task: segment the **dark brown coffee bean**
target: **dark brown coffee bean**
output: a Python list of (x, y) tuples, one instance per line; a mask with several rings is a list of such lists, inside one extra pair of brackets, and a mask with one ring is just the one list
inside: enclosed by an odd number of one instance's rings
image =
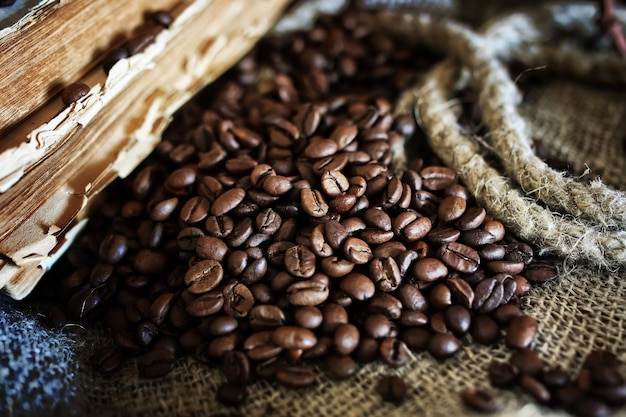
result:
[(281, 353), (283, 349), (272, 341), (273, 335), (273, 331), (259, 331), (251, 334), (243, 343), (243, 348), (247, 356), (254, 361), (264, 361), (276, 357)]
[(492, 413), (498, 410), (500, 406), (497, 396), (490, 392), (479, 390), (463, 390), (461, 393), (461, 398), (463, 402), (467, 407), (472, 409), (472, 410), (484, 413)]
[(449, 267), (461, 272), (469, 274), (475, 272), (478, 268), (480, 264), (480, 255), (473, 249), (468, 246), (455, 242), (449, 242), (442, 245), (437, 252), (439, 258)]
[(289, 273), (297, 277), (306, 278), (310, 278), (315, 272), (315, 265), (316, 259), (314, 253), (306, 247), (302, 245), (295, 245), (285, 251), (284, 260), (285, 267)]
[(511, 387), (517, 383), (520, 373), (519, 369), (510, 363), (493, 361), (488, 367), (488, 376), (492, 386), (498, 388), (507, 388)]
[(102, 61), (102, 65), (104, 72), (108, 75), (110, 71), (114, 64), (121, 60), (129, 57), (129, 51), (125, 48), (116, 48), (109, 51), (105, 56)]
[(557, 268), (553, 265), (549, 263), (545, 262), (538, 261), (534, 261), (527, 265), (524, 276), (531, 282), (536, 283), (541, 283), (550, 281), (558, 277), (558, 273)]
[(539, 381), (533, 377), (526, 374), (522, 374), (520, 378), (519, 384), (521, 389), (525, 392), (532, 396), (536, 401), (542, 404), (548, 404), (552, 400), (552, 396), (549, 390)]
[(491, 314), (495, 321), (501, 326), (506, 326), (510, 323), (513, 318), (521, 316), (523, 314), (521, 310), (518, 306), (511, 304), (505, 304), (495, 309)]
[(212, 260), (220, 262), (224, 259), (228, 251), (228, 245), (221, 240), (212, 236), (203, 236), (198, 239), (195, 249), (196, 253), (200, 259), (205, 260)]
[(422, 183), (425, 188), (429, 190), (442, 190), (448, 187), (456, 181), (456, 173), (452, 169), (441, 166), (432, 166), (423, 168), (420, 172), (422, 179)]
[(322, 311), (321, 313), (320, 309), (314, 306), (304, 306), (295, 310), (294, 315), (294, 323), (298, 326), (303, 327), (309, 329), (316, 329), (322, 324), (323, 318)]
[(274, 329), (285, 324), (286, 321), (284, 313), (278, 306), (267, 304), (269, 305), (258, 305), (253, 307), (248, 314), (250, 325), (254, 330), (269, 330)]
[(390, 216), (386, 212), (381, 209), (377, 208), (370, 208), (363, 213), (363, 218), (366, 223), (371, 226), (380, 229), (384, 231), (390, 231), (392, 228), (392, 222)]
[(336, 380), (344, 380), (350, 378), (355, 375), (358, 370), (358, 367), (356, 363), (350, 356), (341, 354), (330, 354), (325, 357), (323, 365), (326, 372), (330, 377)]
[(536, 320), (529, 316), (520, 316), (512, 319), (506, 330), (505, 342), (508, 347), (519, 348), (526, 348), (530, 346), (536, 337), (538, 330), (538, 325)]
[(509, 261), (501, 260), (496, 261), (492, 261), (486, 262), (484, 264), (488, 270), (498, 274), (502, 273), (510, 275), (516, 275), (522, 272), (525, 266), (523, 262)]
[(583, 397), (581, 398), (579, 397), (569, 408), (570, 412), (578, 417), (607, 417), (610, 415), (610, 411), (608, 407), (602, 402), (592, 398)]
[(330, 139), (336, 142), (339, 150), (343, 149), (351, 143), (356, 137), (358, 133), (358, 129), (357, 126), (345, 124), (339, 126), (332, 131), (330, 135)]
[(399, 300), (404, 308), (410, 310), (414, 310), (424, 312), (428, 309), (428, 301), (416, 286), (409, 284), (401, 284), (398, 288), (396, 294), (397, 299)]
[(341, 196), (349, 190), (350, 184), (348, 178), (340, 171), (332, 170), (334, 171), (326, 171), (322, 174), (321, 181), (321, 186), (324, 193), (330, 197), (337, 197)]
[(483, 247), (478, 251), (483, 261), (488, 261), (501, 260), (505, 257), (506, 251), (505, 246), (498, 244), (488, 244)]
[(533, 249), (528, 244), (521, 242), (513, 242), (504, 246), (505, 252), (504, 259), (509, 261), (522, 262), (526, 265), (530, 264), (533, 261), (534, 253)]
[(226, 191), (219, 196), (213, 203), (211, 207), (210, 214), (216, 216), (220, 216), (225, 214), (232, 210), (240, 204), (243, 200), (245, 196), (245, 190), (241, 188), (233, 188)]
[(136, 253), (132, 261), (133, 269), (140, 274), (155, 275), (163, 272), (167, 264), (167, 258), (163, 252), (157, 250), (147, 249), (142, 249)]
[(427, 347), (428, 351), (434, 358), (439, 359), (445, 359), (449, 358), (453, 356), (457, 353), (460, 348), (461, 344), (459, 340), (453, 335), (448, 333), (435, 333), (431, 338)]
[[(238, 247), (243, 245), (250, 237), (254, 231), (253, 224), (253, 218), (256, 214), (256, 212), (252, 212), (250, 213), (246, 213), (241, 216), (245, 217), (237, 223), (232, 232), (226, 240), (228, 245), (231, 247)], [(243, 204), (238, 207), (243, 207), (245, 203), (241, 203)]]
[(131, 56), (141, 52), (147, 48), (154, 40), (156, 36), (163, 28), (159, 26), (148, 26), (142, 31), (125, 42), (124, 46)]
[(392, 319), (396, 319), (400, 317), (403, 305), (399, 299), (387, 293), (382, 292), (375, 295), (369, 302), (367, 308), (368, 312), (373, 313), (380, 313)]
[(464, 213), (466, 209), (467, 203), (465, 199), (460, 197), (454, 196), (447, 196), (441, 200), (440, 205), (438, 210), (438, 214), (440, 219), (445, 222), (449, 222), (457, 219), (461, 217)]
[(360, 335), (359, 331), (355, 325), (348, 323), (341, 323), (336, 329), (333, 336), (333, 347), (336, 352), (342, 355), (350, 355), (357, 347), (360, 339)]
[(621, 365), (619, 360), (615, 354), (609, 351), (605, 350), (594, 350), (587, 355), (583, 364), (583, 369), (589, 369), (594, 368), (598, 366), (609, 366), (616, 367)]
[(89, 360), (93, 368), (97, 371), (104, 374), (109, 373), (119, 368), (123, 362), (124, 358), (122, 352), (114, 346), (106, 346), (98, 349), (90, 356)]
[(194, 294), (201, 294), (212, 290), (217, 287), (222, 280), (223, 276), (223, 270), (221, 265), (218, 261), (211, 259), (200, 261), (192, 266), (185, 275), (184, 280), (190, 292)]
[(311, 330), (294, 326), (281, 326), (274, 330), (272, 336), (272, 341), (278, 346), (284, 349), (307, 349), (313, 347), (317, 342), (316, 336)]
[(222, 293), (217, 291), (212, 291), (203, 294), (196, 298), (195, 298), (186, 306), (185, 311), (190, 315), (194, 317), (204, 317), (216, 314), (221, 310), (224, 304), (224, 299)]
[(315, 306), (321, 304), (326, 301), (329, 295), (329, 287), (323, 283), (311, 280), (306, 280), (293, 283), (287, 288), (286, 293), (287, 299), (291, 305), (298, 306)]
[(153, 350), (139, 357), (137, 361), (137, 366), (139, 374), (144, 377), (151, 378), (157, 378), (165, 376), (173, 370), (175, 365), (175, 358), (171, 351), (163, 350)]
[(300, 366), (286, 366), (277, 370), (275, 377), (276, 381), (281, 384), (290, 388), (305, 388), (314, 385), (316, 380), (314, 371), (308, 367)]
[(157, 24), (164, 27), (165, 28), (169, 28), (169, 27), (172, 23), (174, 19), (172, 15), (168, 12), (163, 10), (153, 12), (150, 16), (151, 20)]
[(391, 337), (387, 337), (382, 340), (379, 347), (379, 350), (381, 358), (386, 364), (392, 367), (399, 367), (405, 365), (409, 359), (409, 353), (406, 344), (401, 340)]
[(329, 209), (328, 205), (325, 201), (320, 191), (316, 190), (308, 189), (301, 190), (301, 195), (300, 202), (303, 209), (309, 216), (316, 217), (321, 217), (327, 214)]
[(407, 389), (406, 385), (403, 379), (397, 376), (385, 375), (378, 382), (376, 386), (376, 391), (381, 397), (385, 401), (393, 402), (398, 403), (402, 402), (406, 397)]
[(216, 395), (217, 400), (222, 404), (229, 406), (239, 406), (244, 403), (247, 396), (246, 386), (238, 382), (226, 382), (221, 384), (218, 388)]
[(240, 282), (230, 281), (224, 288), (222, 292), (224, 297), (224, 304), (223, 308), (225, 313), (237, 318), (245, 317), (253, 307), (255, 301), (251, 291), (246, 285)]
[(248, 382), (250, 371), (250, 366), (248, 358), (242, 351), (230, 351), (225, 354), (223, 358), (224, 366), (223, 364), (223, 369), (227, 382), (244, 385)]
[(324, 228), (324, 233), (325, 239), (332, 249), (337, 250), (341, 248), (346, 240), (348, 234), (343, 225), (337, 221), (333, 220), (325, 221)]
[(356, 300), (363, 301), (371, 298), (375, 292), (375, 286), (372, 280), (360, 273), (351, 273), (342, 278), (339, 284), (339, 288), (352, 298)]
[(470, 328), (472, 321), (471, 315), (469, 310), (463, 306), (457, 305), (453, 305), (448, 308), (444, 311), (445, 321), (446, 327), (456, 335), (461, 336), (467, 332)]
[(498, 282), (498, 280), (492, 277), (481, 281), (474, 290), (474, 300), (471, 308), (481, 313), (487, 313), (492, 311), (503, 303), (504, 287), (502, 283)]
[(435, 285), (430, 290), (428, 301), (429, 300), (430, 305), (435, 309), (440, 310), (444, 309), (453, 303), (452, 298), (452, 294), (448, 286), (443, 283)]
[(430, 219), (426, 217), (418, 218), (407, 225), (402, 229), (402, 237), (408, 242), (416, 242), (425, 237), (432, 229), (432, 223)]
[(371, 261), (369, 269), (370, 275), (376, 286), (380, 291), (387, 292), (393, 291), (398, 287), (402, 280), (397, 264), (393, 258), (378, 258)]
[(570, 376), (567, 372), (562, 369), (558, 368), (553, 368), (544, 371), (541, 375), (541, 382), (549, 389), (553, 391), (559, 388), (564, 387), (570, 383)]
[(222, 239), (228, 237), (232, 232), (235, 226), (234, 222), (231, 217), (225, 216), (208, 216), (205, 224), (205, 228), (208, 234), (217, 238)]
[(150, 307), (150, 317), (155, 324), (160, 325), (166, 320), (174, 299), (174, 294), (169, 292), (160, 295), (153, 301)]
[(487, 315), (482, 314), (477, 316), (472, 320), (472, 324), (470, 329), (470, 333), (473, 339), (478, 343), (486, 345), (490, 345), (494, 343), (499, 339), (500, 333), (500, 328), (496, 322), (492, 318)]
[(439, 280), (445, 278), (448, 274), (448, 269), (444, 263), (439, 260), (435, 258), (424, 258), (417, 261), (414, 266), (413, 271), (416, 279), (420, 281), (427, 282), (431, 282)]
[(210, 321), (208, 328), (208, 333), (213, 336), (218, 336), (227, 334), (232, 332), (236, 330), (239, 326), (239, 322), (234, 317), (226, 315), (222, 315), (217, 317)]
[(346, 259), (356, 264), (365, 264), (371, 261), (373, 257), (373, 255), (369, 245), (362, 240), (354, 237), (349, 237), (345, 240), (343, 248)]
[(475, 296), (474, 291), (468, 283), (464, 280), (460, 278), (449, 278), (446, 282), (446, 284), (449, 288), (453, 298), (462, 306), (466, 308), (471, 308), (473, 304)]
[(517, 349), (511, 356), (509, 360), (511, 364), (518, 368), (521, 372), (532, 376), (536, 376), (540, 375), (544, 367), (544, 363), (537, 353), (529, 349)]
[(486, 216), (486, 212), (484, 208), (477, 206), (467, 208), (467, 209), (462, 216), (457, 219), (454, 223), (455, 227), (462, 231), (467, 231), (471, 230), (476, 229), (482, 224)]

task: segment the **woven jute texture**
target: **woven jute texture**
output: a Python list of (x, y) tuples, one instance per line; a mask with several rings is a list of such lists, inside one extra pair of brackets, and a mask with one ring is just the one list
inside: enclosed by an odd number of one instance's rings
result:
[[(173, 372), (164, 378), (153, 380), (138, 378), (135, 362), (129, 362), (112, 375), (104, 377), (89, 370), (79, 373), (74, 382), (80, 387), (92, 416), (221, 416), (234, 415), (257, 416), (463, 416), (472, 414), (461, 404), (458, 393), (465, 388), (489, 388), (485, 367), (490, 361), (507, 359), (511, 351), (501, 344), (488, 347), (471, 344), (467, 340), (455, 358), (439, 362), (426, 353), (413, 354), (408, 364), (396, 370), (378, 362), (362, 366), (355, 378), (344, 382), (332, 381), (320, 371), (315, 387), (292, 391), (266, 381), (251, 381), (246, 402), (236, 409), (224, 407), (215, 400), (216, 389), (224, 379), (218, 364), (209, 367), (189, 358), (181, 358)], [(559, 74), (525, 92), (525, 99), (518, 101), (515, 108), (526, 122), (526, 130), (533, 138), (541, 141), (547, 156), (569, 161), (574, 172), (590, 171), (579, 182), (586, 184), (588, 178), (600, 177), (604, 183), (616, 190), (626, 190), (626, 103), (623, 86), (599, 84)], [(558, 280), (536, 287), (521, 301), (524, 311), (539, 321), (540, 334), (533, 347), (547, 362), (575, 372), (579, 369), (585, 356), (593, 349), (608, 349), (626, 362), (626, 272), (623, 266), (601, 267), (598, 263), (562, 262)], [(567, 415), (562, 412), (536, 406), (521, 393), (503, 392), (503, 416)], [(398, 405), (383, 402), (375, 392), (375, 386), (380, 377), (387, 374), (403, 376), (409, 389), (406, 400)], [(75, 337), (89, 342), (78, 351), (80, 363), (86, 363), (92, 348), (104, 344), (107, 336), (96, 328), (76, 331)], [(514, 181), (501, 176), (498, 181), (517, 187)], [(531, 65), (539, 65), (540, 59), (535, 55)], [(476, 24), (475, 8), (469, 8), (474, 12), (471, 23)], [(471, 142), (474, 150), (479, 151), (478, 142)], [(626, 415), (625, 410), (615, 415)]]

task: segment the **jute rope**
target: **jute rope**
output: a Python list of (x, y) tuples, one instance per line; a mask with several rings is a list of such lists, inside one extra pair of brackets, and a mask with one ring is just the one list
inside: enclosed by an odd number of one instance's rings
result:
[[(535, 155), (528, 126), (517, 110), (521, 95), (499, 58), (523, 57), (523, 53), (514, 54), (515, 49), (534, 50), (533, 57), (537, 61), (558, 50), (555, 61), (569, 62), (571, 66), (558, 68), (576, 76), (600, 78), (604, 81), (624, 84), (625, 63), (603, 55), (585, 56), (585, 60), (580, 59), (582, 53), (565, 45), (558, 48), (533, 44), (554, 35), (554, 31), (565, 32), (592, 25), (593, 13), (589, 5), (568, 5), (548, 8), (534, 16), (517, 14), (488, 27), (486, 37), (454, 22), (436, 20), (426, 15), (383, 16), (376, 21), (385, 28), (420, 41), (432, 47), (442, 49), (468, 69), (472, 83), (478, 88), (485, 123), (490, 131), (491, 143), (503, 166), (504, 173), (497, 172), (482, 158), (479, 145), (460, 130), (455, 116), (448, 104), (454, 84), (459, 78), (454, 69), (456, 65), (452, 60), (430, 72), (421, 89), (407, 92), (400, 103), (406, 109), (415, 107), (430, 138), (431, 144), (443, 161), (456, 169), (480, 202), (524, 239), (537, 243), (544, 252), (554, 253), (574, 261), (585, 260), (608, 268), (626, 264), (626, 193), (610, 189), (599, 180), (584, 184), (553, 170)], [(520, 184), (521, 190), (517, 190), (511, 179)], [(540, 199), (547, 207), (537, 204)]]

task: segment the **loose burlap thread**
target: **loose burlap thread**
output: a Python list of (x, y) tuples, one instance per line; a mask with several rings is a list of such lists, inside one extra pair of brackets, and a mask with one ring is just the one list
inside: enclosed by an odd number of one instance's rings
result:
[[(301, 390), (290, 390), (266, 381), (253, 381), (248, 390), (249, 397), (239, 409), (227, 408), (215, 400), (215, 391), (224, 378), (218, 365), (206, 366), (190, 358), (181, 358), (173, 372), (164, 378), (155, 380), (138, 378), (134, 360), (125, 364), (120, 371), (108, 376), (102, 376), (86, 368), (75, 381), (86, 398), (90, 416), (221, 416), (234, 415), (257, 416), (362, 416), (463, 416), (472, 414), (460, 403), (458, 392), (465, 388), (487, 388), (486, 367), (492, 359), (505, 360), (511, 352), (501, 344), (487, 347), (466, 342), (456, 357), (440, 363), (426, 353), (412, 354), (408, 364), (396, 370), (378, 362), (362, 366), (354, 380), (339, 382), (331, 380), (320, 371), (317, 386)], [(573, 371), (579, 369), (585, 356), (593, 349), (609, 349), (626, 361), (626, 312), (623, 307), (626, 291), (623, 267), (610, 271), (596, 268), (601, 262), (562, 264), (560, 279), (535, 288), (522, 302), (523, 311), (539, 320), (540, 336), (533, 346), (547, 362)], [(626, 158), (621, 142), (626, 126), (626, 104), (619, 92), (565, 78), (560, 78), (533, 91), (533, 102), (521, 102), (517, 93), (513, 109), (526, 119), (527, 129), (548, 141), (547, 152), (583, 167), (586, 162), (592, 169), (608, 162), (614, 166), (603, 171), (603, 182), (624, 189)], [(450, 118), (451, 90), (477, 77), (464, 78), (459, 61), (448, 61), (433, 69), (421, 87), (408, 93), (400, 104), (409, 103), (408, 110), (416, 104), (415, 93), (419, 94), (419, 115), (425, 127), (440, 126), (430, 136), (433, 146), (443, 160), (452, 167), (464, 166), (460, 173), (464, 179), (481, 169), (487, 174), (475, 181), (475, 193), (479, 196), (490, 192), (498, 204), (505, 208), (508, 199), (517, 199), (549, 218), (580, 225), (582, 235), (587, 228), (593, 230), (597, 241), (602, 227), (538, 205), (536, 196), (528, 197), (515, 178), (507, 177), (482, 160), (482, 142), (458, 129), (456, 118)], [(429, 19), (430, 29), (423, 29), (418, 39), (457, 58), (466, 52), (454, 33), (446, 33), (445, 24)], [(565, 412), (541, 408), (522, 395), (504, 392), (502, 416), (563, 416)], [(402, 376), (409, 387), (406, 401), (399, 405), (385, 403), (376, 394), (374, 388), (379, 378), (387, 373)], [(87, 348), (109, 343), (108, 335), (98, 329), (79, 330), (73, 337), (88, 341)], [(485, 46), (500, 51), (484, 55), (485, 59), (508, 56), (505, 47), (495, 46), (502, 40), (491, 38), (487, 28), (483, 35), (473, 34)], [(562, 47), (552, 45), (524, 55), (533, 66), (543, 65), (542, 56), (551, 51), (563, 51)], [(452, 133), (456, 142), (449, 155), (444, 148)], [(579, 74), (593, 73), (591, 68), (604, 68), (599, 60)], [(91, 348), (79, 350), (82, 364), (86, 362)], [(560, 222), (543, 235), (561, 234)], [(613, 83), (622, 72), (613, 71), (617, 76), (601, 75)], [(511, 60), (528, 49), (511, 52)], [(615, 69), (621, 68), (615, 60), (608, 59)], [(396, 14), (396, 31), (402, 26)], [(456, 24), (449, 24), (468, 33), (467, 29)], [(558, 60), (549, 55), (546, 64)], [(593, 256), (603, 256), (602, 248)], [(570, 106), (578, 101), (584, 106)], [(508, 190), (500, 197), (498, 190)], [(484, 201), (490, 208), (494, 202)], [(606, 216), (615, 223), (615, 216)], [(531, 223), (525, 210), (526, 222)]]

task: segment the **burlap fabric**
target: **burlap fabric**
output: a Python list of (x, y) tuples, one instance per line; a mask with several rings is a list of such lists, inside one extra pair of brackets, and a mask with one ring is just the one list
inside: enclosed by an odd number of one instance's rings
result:
[[(472, 414), (460, 403), (458, 392), (465, 388), (488, 388), (486, 365), (494, 359), (504, 360), (511, 352), (502, 345), (487, 347), (470, 344), (466, 340), (462, 350), (453, 358), (440, 363), (426, 353), (413, 354), (408, 364), (400, 369), (392, 369), (379, 362), (363, 366), (353, 380), (342, 382), (332, 381), (320, 371), (316, 387), (300, 390), (289, 390), (267, 381), (253, 381), (245, 404), (236, 410), (222, 406), (214, 399), (217, 388), (224, 379), (218, 365), (207, 366), (188, 358), (180, 359), (175, 370), (165, 378), (154, 380), (140, 379), (132, 361), (111, 376), (103, 377), (86, 367), (74, 379), (88, 405), (90, 415), (115, 416), (210, 416), (214, 415), (339, 416), (388, 416), (392, 415), (459, 416)], [(575, 172), (591, 169), (589, 176), (600, 175), (604, 183), (619, 189), (626, 189), (626, 152), (625, 148), (626, 108), (622, 87), (599, 85), (565, 76), (561, 76), (531, 90), (516, 108), (527, 123), (528, 131), (541, 140), (548, 155), (570, 161)], [(615, 352), (621, 360), (626, 361), (626, 310), (624, 306), (626, 291), (625, 271), (623, 267), (603, 268), (582, 262), (561, 264), (559, 280), (535, 288), (522, 302), (525, 312), (538, 320), (541, 334), (533, 346), (546, 361), (572, 371), (579, 369), (583, 359), (591, 350), (601, 348)], [(384, 374), (401, 375), (409, 388), (407, 399), (400, 405), (384, 403), (373, 390), (378, 380)], [(502, 416), (562, 415), (566, 414), (536, 406), (525, 396), (504, 391)], [(104, 344), (106, 336), (96, 329), (74, 330), (73, 339), (89, 341), (85, 346), (76, 348), (79, 364), (85, 364), (93, 347)], [(478, 23), (472, 3), (471, 23)], [(625, 410), (615, 415), (626, 415)]]

